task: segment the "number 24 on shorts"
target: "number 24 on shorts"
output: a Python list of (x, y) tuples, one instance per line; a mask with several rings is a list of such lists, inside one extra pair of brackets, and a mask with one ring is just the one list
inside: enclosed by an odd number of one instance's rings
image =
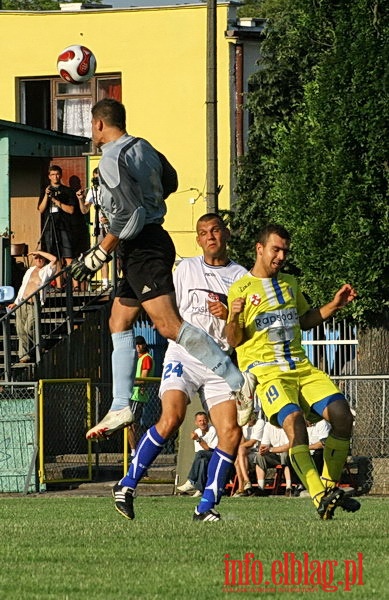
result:
[(271, 404), (276, 401), (279, 396), (279, 393), (275, 385), (271, 385), (268, 390), (267, 389), (266, 396), (267, 398), (269, 403)]
[(163, 380), (170, 378), (173, 374), (177, 376), (177, 377), (181, 377), (183, 372), (183, 366), (181, 362), (176, 361), (167, 364), (164, 369), (163, 376)]

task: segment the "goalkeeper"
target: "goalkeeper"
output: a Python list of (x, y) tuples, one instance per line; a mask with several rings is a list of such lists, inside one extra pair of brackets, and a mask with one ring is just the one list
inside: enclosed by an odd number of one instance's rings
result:
[(162, 226), (166, 212), (165, 198), (177, 188), (177, 174), (169, 162), (144, 139), (133, 137), (126, 132), (126, 115), (124, 105), (113, 99), (105, 98), (92, 107), (92, 138), (97, 147), (102, 149), (102, 157), (99, 164), (101, 191), (101, 207), (109, 222), (109, 231), (102, 242), (82, 257), (72, 262), (70, 269), (73, 277), (80, 281), (88, 280), (110, 259), (110, 255), (116, 248), (123, 274), (113, 302), (109, 323), (113, 343), (112, 364), (113, 400), (109, 413), (85, 435), (88, 439), (105, 437), (133, 422), (133, 416), (129, 406), (134, 380), (137, 358), (132, 327), (138, 316), (141, 307), (146, 311), (161, 335), (175, 341), (218, 375), (225, 379), (237, 399), (237, 407), (241, 412), (240, 422), (248, 419), (252, 410), (254, 387), (252, 376), (244, 377), (211, 337), (203, 331), (182, 320), (176, 306), (172, 273), (175, 257), (175, 247), (169, 235)]

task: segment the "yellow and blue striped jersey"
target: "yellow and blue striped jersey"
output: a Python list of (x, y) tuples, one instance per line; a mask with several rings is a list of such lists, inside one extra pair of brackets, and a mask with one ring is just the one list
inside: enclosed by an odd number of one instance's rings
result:
[(301, 332), (299, 318), (311, 308), (299, 288), (297, 281), (293, 276), (286, 274), (279, 274), (277, 278), (258, 278), (249, 273), (231, 285), (228, 296), (229, 311), (232, 301), (237, 298), (245, 298), (245, 307), (240, 316), (240, 324), (244, 329), (247, 340), (236, 348), (239, 366), (242, 371), (256, 367), (277, 366), (282, 369), (294, 369), (296, 363), (307, 358), (301, 344)]

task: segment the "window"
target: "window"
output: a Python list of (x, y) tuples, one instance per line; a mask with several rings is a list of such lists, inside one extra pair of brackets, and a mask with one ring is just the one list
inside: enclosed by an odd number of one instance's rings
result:
[(96, 76), (84, 84), (80, 85), (74, 85), (57, 78), (24, 79), (19, 81), (20, 99), (20, 122), (27, 125), (91, 138), (91, 108), (96, 101), (106, 97), (111, 97), (121, 101), (121, 76), (116, 74)]

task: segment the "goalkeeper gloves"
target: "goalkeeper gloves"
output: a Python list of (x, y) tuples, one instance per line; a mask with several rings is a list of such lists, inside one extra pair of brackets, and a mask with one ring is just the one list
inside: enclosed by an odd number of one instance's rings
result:
[(70, 266), (70, 272), (73, 278), (81, 282), (91, 279), (95, 272), (101, 269), (103, 265), (111, 260), (111, 256), (99, 245), (98, 245), (87, 252), (85, 255), (73, 260)]

